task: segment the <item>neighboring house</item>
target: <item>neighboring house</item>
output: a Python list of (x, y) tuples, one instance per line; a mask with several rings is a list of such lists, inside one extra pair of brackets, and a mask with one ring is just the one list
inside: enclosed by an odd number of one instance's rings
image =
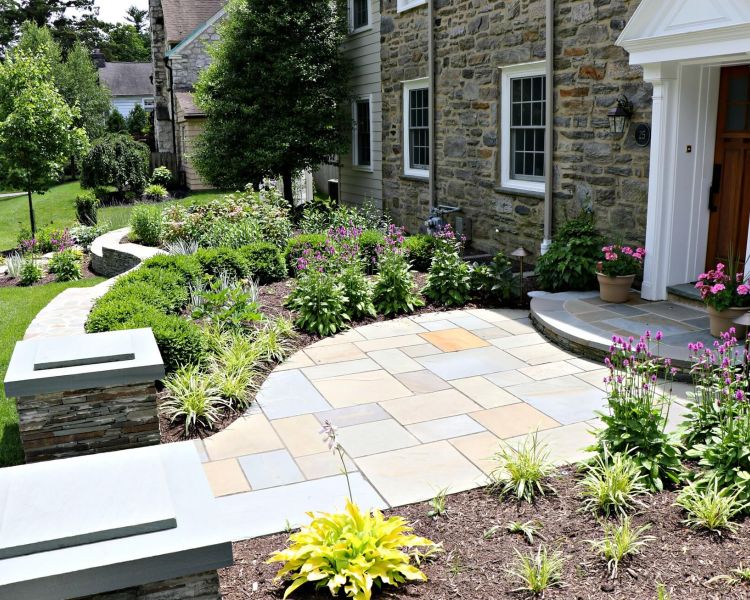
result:
[[(668, 286), (694, 281), (707, 265), (726, 258), (730, 249), (744, 257), (750, 219), (750, 3), (731, 0), (554, 0), (554, 60), (552, 93), (552, 146), (547, 145), (546, 0), (483, 3), (462, 1), (433, 2), (431, 23), (426, 0), (382, 0), (381, 30), (384, 208), (415, 232), (433, 205), (456, 205), (476, 248), (511, 251), (519, 245), (536, 254), (561, 223), (585, 209), (593, 209), (598, 228), (610, 238), (645, 243), (648, 250), (642, 295), (650, 300), (666, 299)], [(608, 115), (622, 95), (634, 104), (634, 113), (624, 133), (612, 133)], [(430, 54), (434, 55), (433, 96), (430, 81)], [(548, 155), (553, 168), (545, 168)]]
[(102, 57), (98, 57), (95, 53), (94, 58), (98, 68), (100, 84), (108, 88), (111, 94), (113, 106), (122, 116), (127, 117), (135, 106), (138, 105), (149, 111), (153, 110), (154, 104), (154, 88), (151, 80), (153, 71), (152, 63), (113, 62), (107, 63)]
[(191, 163), (190, 157), (195, 139), (202, 129), (205, 115), (195, 104), (192, 94), (200, 71), (210, 64), (207, 46), (218, 39), (216, 27), (223, 16), (225, 0), (150, 0), (150, 15), (154, 72), (155, 112), (155, 136), (158, 152), (175, 154), (179, 179), (190, 189), (204, 189), (210, 187), (200, 179)]

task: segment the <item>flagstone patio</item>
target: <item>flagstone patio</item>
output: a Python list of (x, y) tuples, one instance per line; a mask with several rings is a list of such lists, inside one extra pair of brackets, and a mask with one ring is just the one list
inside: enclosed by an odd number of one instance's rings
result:
[[(347, 493), (338, 458), (327, 448), (318, 430), (326, 419), (338, 427), (340, 441), (347, 454), (347, 466), (363, 505), (397, 506), (430, 499), (442, 488), (454, 493), (483, 485), (494, 466), (490, 458), (504, 441), (515, 443), (534, 430), (550, 445), (553, 460), (558, 464), (575, 461), (585, 456), (583, 449), (592, 441), (595, 411), (604, 409), (603, 377), (606, 373), (599, 363), (581, 359), (554, 346), (533, 329), (526, 311), (481, 309), (429, 314), (369, 325), (328, 338), (297, 353), (270, 375), (258, 394), (258, 401), (248, 413), (225, 430), (197, 443), (211, 488), (219, 503), (230, 502), (236, 507), (256, 502), (262, 492), (287, 497), (286, 504), (273, 511), (286, 510), (293, 494), (301, 493), (314, 482), (325, 491), (337, 485), (336, 496)], [(683, 413), (678, 406), (674, 420)]]

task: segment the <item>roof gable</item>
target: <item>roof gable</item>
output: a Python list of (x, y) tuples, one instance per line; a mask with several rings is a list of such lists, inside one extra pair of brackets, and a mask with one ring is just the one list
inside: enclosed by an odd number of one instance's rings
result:
[(216, 24), (219, 20), (225, 16), (226, 11), (223, 7), (214, 15), (212, 17), (197, 28), (180, 43), (166, 53), (167, 57), (178, 55), (187, 47), (200, 37), (200, 35), (212, 26)]
[(164, 17), (166, 35), (168, 43), (179, 43), (212, 17), (225, 5), (227, 0), (162, 0), (162, 5)]

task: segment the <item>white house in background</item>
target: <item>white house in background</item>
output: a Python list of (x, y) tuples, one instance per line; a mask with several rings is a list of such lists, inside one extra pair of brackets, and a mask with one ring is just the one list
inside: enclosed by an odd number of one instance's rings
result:
[(110, 90), (114, 107), (121, 114), (126, 117), (137, 104), (149, 111), (154, 109), (154, 89), (152, 79), (153, 70), (152, 63), (114, 62), (107, 63), (102, 61), (98, 63), (99, 69), (99, 79), (101, 84)]
[(630, 64), (643, 66), (644, 80), (653, 84), (653, 105), (646, 243), (649, 253), (645, 266), (642, 296), (652, 301), (666, 298), (668, 286), (694, 281), (707, 265), (713, 265), (733, 248), (735, 255), (744, 257), (750, 246), (749, 236), (750, 210), (750, 0), (643, 0), (623, 31), (617, 43), (630, 53)]

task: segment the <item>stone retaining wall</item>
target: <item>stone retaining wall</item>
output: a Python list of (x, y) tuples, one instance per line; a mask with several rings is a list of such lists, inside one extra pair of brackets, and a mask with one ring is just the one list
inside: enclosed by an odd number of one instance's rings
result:
[(156, 400), (156, 389), (153, 383), (102, 388), (17, 397), (20, 434), (27, 463), (64, 458), (106, 451), (112, 451), (158, 444), (160, 440)]
[(122, 228), (108, 233), (96, 239), (91, 245), (91, 268), (95, 273), (107, 277), (114, 277), (124, 273), (136, 267), (144, 260), (153, 256), (164, 253), (162, 249), (148, 247), (128, 242), (121, 242), (128, 234), (131, 228)]
[(186, 599), (197, 600), (221, 600), (219, 579), (217, 571), (209, 571), (203, 573), (177, 578), (112, 592), (82, 597), (76, 600), (182, 600)]

